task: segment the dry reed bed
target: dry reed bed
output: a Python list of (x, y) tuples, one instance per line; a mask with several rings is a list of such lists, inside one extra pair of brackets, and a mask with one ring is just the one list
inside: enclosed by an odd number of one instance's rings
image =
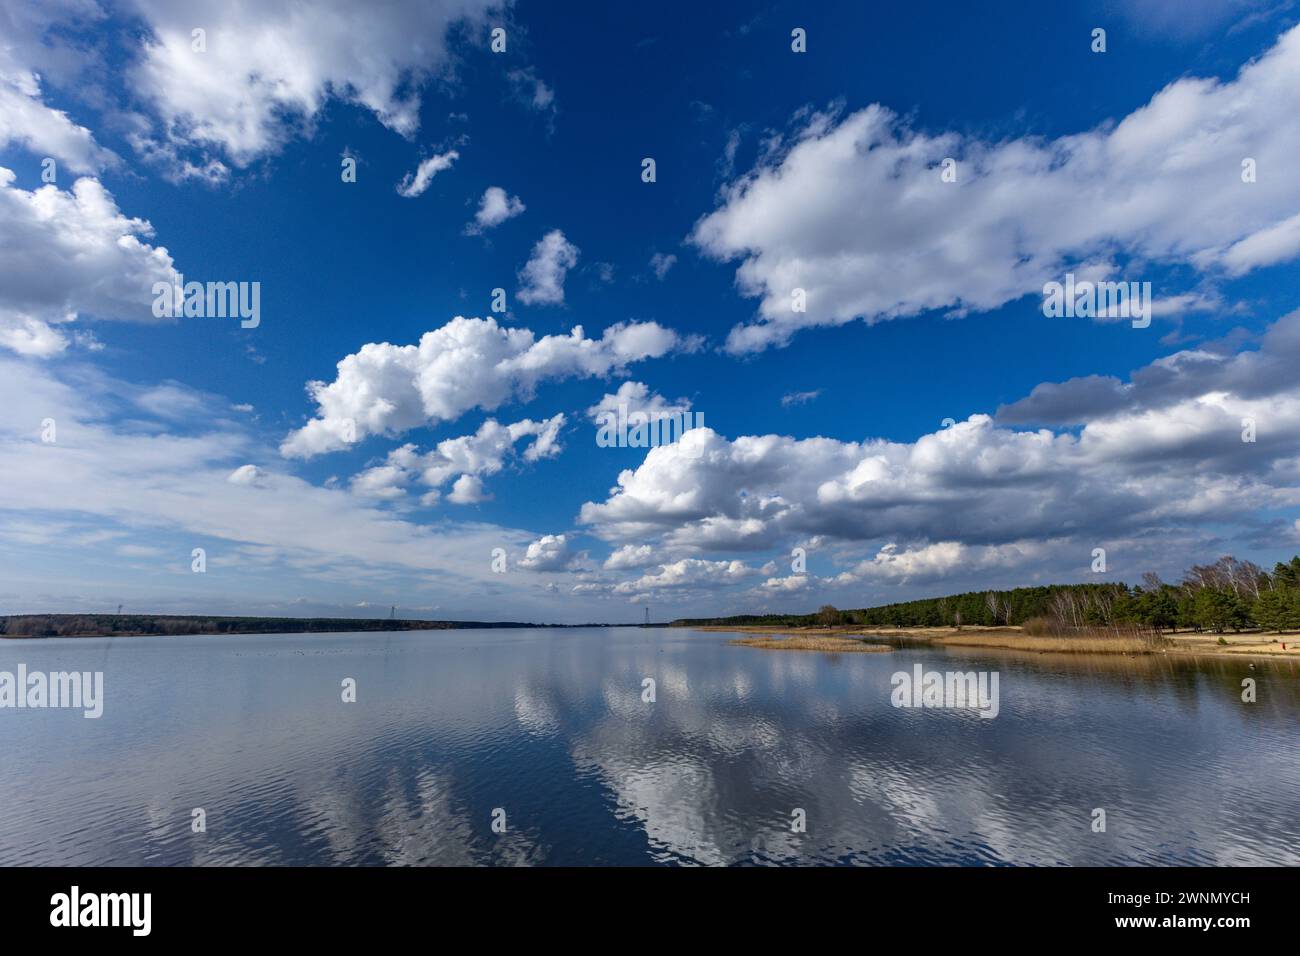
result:
[(887, 652), (891, 650), (890, 646), (868, 643), (860, 639), (827, 635), (796, 634), (786, 637), (775, 635), (758, 636), (731, 640), (729, 644), (777, 650), (808, 650), (832, 652)]
[(842, 625), (830, 628), (737, 625), (729, 626), (709, 625), (697, 630), (753, 635), (730, 643), (774, 649), (840, 651), (881, 650), (881, 644), (860, 644), (861, 637), (967, 648), (985, 648), (1036, 653), (1057, 653), (1131, 657), (1167, 654), (1222, 656), (1264, 655), (1269, 656), (1300, 656), (1300, 636), (1283, 634), (1280, 639), (1260, 634), (1197, 634), (1182, 632), (1165, 635), (1140, 627), (1121, 625), (1115, 627), (1029, 633), (1020, 627), (1008, 626), (920, 627), (903, 628)]
[(1045, 652), (1074, 653), (1145, 654), (1153, 653), (1160, 649), (1147, 638), (1104, 635), (1092, 636), (1070, 635), (996, 635), (962, 634), (942, 638), (936, 642), (948, 646), (1001, 648)]

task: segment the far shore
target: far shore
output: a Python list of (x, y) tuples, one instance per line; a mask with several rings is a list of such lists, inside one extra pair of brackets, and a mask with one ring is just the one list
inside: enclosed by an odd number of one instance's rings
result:
[(224, 636), (270, 634), (315, 634), (349, 632), (375, 633), (409, 631), (515, 628), (613, 627), (642, 625), (599, 624), (570, 625), (521, 622), (495, 622), (381, 618), (313, 618), (192, 615), (85, 613), (0, 615), (0, 639), (172, 636)]
[(867, 628), (849, 625), (802, 627), (739, 625), (709, 625), (692, 628), (701, 631), (754, 635), (729, 642), (748, 646), (828, 652), (888, 647), (878, 642), (914, 642), (935, 646), (996, 649), (1040, 653), (1070, 653), (1138, 656), (1142, 655), (1213, 656), (1227, 657), (1258, 656), (1273, 658), (1292, 656), (1300, 658), (1300, 632), (1277, 633), (1249, 632), (1220, 634), (1188, 631), (1162, 633), (1158, 646), (1136, 638), (1121, 636), (1030, 636), (1022, 628), (1002, 626)]

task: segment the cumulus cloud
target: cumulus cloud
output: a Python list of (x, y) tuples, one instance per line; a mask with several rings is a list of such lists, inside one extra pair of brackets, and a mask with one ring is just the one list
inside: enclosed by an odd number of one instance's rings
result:
[(579, 249), (567, 240), (561, 230), (556, 229), (548, 233), (535, 244), (532, 255), (518, 275), (520, 286), (516, 296), (525, 304), (559, 305), (564, 303), (564, 283), (568, 270), (575, 266), (578, 259)]
[(39, 85), (33, 73), (13, 78), (0, 74), (0, 148), (22, 147), (38, 155), (51, 157), (61, 162), (73, 173), (95, 173), (117, 159), (111, 152), (99, 146), (88, 129), (73, 122), (65, 112), (47, 106), (41, 101)]
[[(538, 421), (526, 419), (505, 426), (489, 418), (474, 434), (443, 440), (429, 453), (421, 455), (415, 445), (407, 444), (390, 451), (384, 463), (361, 472), (350, 482), (353, 493), (379, 499), (401, 498), (410, 484), (418, 483), (428, 488), (439, 489), (454, 478), (458, 479), (448, 500), (454, 503), (471, 503), (482, 498), (484, 491), (481, 478), (500, 472), (516, 451), (516, 444), (530, 437), (520, 457), (528, 464), (560, 454), (559, 434), (566, 420), (561, 412), (549, 419)], [(472, 477), (476, 482), (460, 483), (459, 477)], [(428, 497), (426, 504), (438, 499), (437, 495)]]
[(638, 595), (664, 589), (685, 589), (716, 586), (735, 583), (752, 577), (762, 572), (737, 560), (722, 560), (714, 561), (697, 558), (684, 558), (677, 561), (662, 565), (656, 572), (644, 575), (634, 580), (620, 583), (614, 589), (615, 593)]
[(1133, 373), (1127, 382), (1113, 376), (1085, 376), (1058, 383), (1040, 383), (1026, 398), (998, 408), (997, 419), (1006, 424), (1039, 424), (1069, 426), (1106, 418), (1164, 408), (1216, 392), (1226, 392), (1249, 400), (1275, 395), (1293, 388), (1297, 379), (1295, 368), (1300, 352), (1300, 309), (1279, 319), (1265, 330), (1257, 347), (1230, 354), (1203, 346), (1168, 355)]
[(173, 283), (178, 279), (167, 250), (144, 241), (154, 234), (149, 222), (123, 215), (109, 192), (94, 178), (80, 178), (66, 192), (51, 184), (29, 191), (14, 187), (15, 173), (0, 166), (0, 245), (6, 250), (0, 258), (0, 345), (24, 355), (48, 356), (64, 350), (69, 341), (57, 326), (85, 317), (104, 320), (158, 321), (152, 313), (152, 285), (158, 281)]
[[(1025, 137), (992, 143), (954, 133), (924, 134), (878, 103), (850, 115), (816, 114), (786, 143), (724, 191), (721, 206), (698, 221), (690, 238), (704, 253), (720, 260), (741, 260), (736, 280), (742, 294), (760, 299), (757, 321), (732, 328), (726, 347), (736, 354), (782, 345), (801, 327), (894, 319), (932, 310), (989, 310), (1031, 293), (1076, 267), (1137, 280), (1123, 271), (1150, 268), (1150, 263), (1187, 264), (1211, 274), (1235, 275), (1294, 258), (1300, 251), (1300, 180), (1283, 172), (1300, 149), (1300, 126), (1290, 120), (1300, 109), (1300, 30), (1297, 26), (1229, 81), (1190, 77), (1175, 81), (1121, 121), (1049, 141)], [(956, 182), (940, 179), (944, 159), (957, 159)], [(1242, 164), (1246, 157), (1256, 162), (1257, 182), (1243, 182)], [(793, 311), (796, 288), (806, 292), (806, 312)]]
[(435, 175), (450, 168), (459, 157), (459, 153), (455, 149), (445, 153), (432, 156), (420, 162), (413, 173), (406, 173), (397, 187), (397, 193), (406, 198), (415, 198), (423, 194), (427, 189)]
[(482, 197), (474, 219), (466, 228), (467, 234), (479, 234), (523, 213), (526, 209), (525, 204), (516, 196), (509, 196), (502, 187), (492, 186), (486, 189)]
[(280, 449), (287, 457), (306, 457), (341, 449), (372, 434), (397, 435), (415, 426), (453, 420), (473, 408), (492, 410), (513, 399), (530, 399), (538, 383), (578, 377), (602, 377), (646, 358), (660, 357), (684, 345), (677, 334), (655, 323), (622, 323), (609, 327), (599, 339), (587, 338), (581, 326), (575, 326), (568, 335), (536, 337), (528, 328), (501, 328), (494, 319), (456, 317), (441, 328), (425, 333), (416, 345), (369, 344), (337, 363), (338, 373), (333, 383), (311, 382), (307, 390), (318, 406), (317, 417), (287, 436)]
[(1027, 541), (997, 546), (969, 546), (958, 541), (941, 541), (913, 547), (902, 547), (892, 542), (883, 546), (871, 559), (862, 562), (833, 579), (839, 584), (877, 580), (893, 583), (926, 582), (935, 581), (954, 574), (1024, 567), (1050, 554), (1052, 542)]
[(226, 480), (230, 483), (239, 485), (254, 486), (260, 484), (266, 475), (257, 466), (250, 464), (245, 464), (236, 469), (228, 475)]
[(0, 6), (0, 65), (0, 150), (16, 145), (42, 157), (52, 157), (74, 174), (94, 173), (117, 162), (117, 156), (97, 143), (91, 131), (73, 121), (66, 112), (48, 106), (43, 99), (42, 74), (48, 67), (70, 79), (74, 63), (88, 55), (71, 47), (56, 33), (49, 31), (54, 21), (68, 16), (94, 23), (104, 16), (97, 6), (75, 0), (50, 0), (42, 3), (11, 3)]
[(659, 550), (647, 544), (636, 545), (628, 544), (613, 551), (603, 564), (604, 570), (633, 570), (660, 565), (664, 562)]
[(368, 468), (354, 476), (350, 483), (350, 489), (356, 496), (380, 500), (393, 500), (405, 496), (407, 486), (413, 478), (412, 471), (405, 466), (407, 458), (412, 459), (418, 454), (414, 445), (405, 445), (390, 452), (386, 463)]
[(683, 415), (692, 409), (690, 402), (682, 398), (671, 403), (656, 393), (652, 393), (646, 384), (636, 381), (628, 381), (621, 384), (615, 393), (606, 393), (598, 402), (587, 409), (588, 416), (593, 422), (600, 423), (610, 415), (618, 417), (621, 410), (629, 421), (642, 421), (651, 422)]
[(770, 577), (759, 587), (765, 591), (777, 593), (787, 593), (804, 591), (810, 588), (810, 576), (801, 574), (782, 577)]
[(567, 570), (578, 557), (570, 548), (566, 535), (546, 535), (529, 544), (524, 557), (518, 562), (520, 567), (537, 572), (553, 572)]
[[(321, 0), (308, 6), (278, 3), (233, 4), (208, 0), (137, 0), (135, 5), (147, 31), (128, 75), (132, 91), (148, 105), (154, 123), (149, 138), (159, 143), (217, 154), (238, 168), (279, 150), (292, 135), (309, 128), (331, 98), (369, 110), (383, 125), (407, 138), (418, 130), (422, 86), (448, 68), (451, 58), (446, 41), (449, 29), (458, 24), (482, 25), (493, 0), (400, 0), (370, 8), (343, 0)], [(206, 30), (206, 53), (194, 52), (191, 32), (197, 25)]]
[(491, 500), (492, 496), (486, 493), (482, 480), (477, 475), (463, 474), (454, 481), (451, 493), (447, 496), (447, 500), (455, 504), (466, 505), (476, 504)]
[[(1056, 385), (1004, 410), (999, 421), (983, 413), (909, 443), (876, 439), (857, 442), (764, 435), (728, 439), (705, 427), (686, 436), (700, 446), (689, 451), (672, 444), (650, 449), (640, 466), (623, 472), (607, 500), (583, 504), (579, 520), (612, 544), (658, 545), (701, 551), (772, 548), (815, 535), (840, 545), (878, 541), (891, 546), (854, 568), (849, 579), (916, 579), (952, 568), (1006, 567), (1036, 560), (1062, 541), (1141, 537), (1218, 526), (1250, 531), (1256, 513), (1300, 505), (1300, 382), (1291, 371), (1300, 357), (1300, 312), (1274, 323), (1257, 348), (1232, 355), (1198, 351), (1176, 353), (1134, 373), (1129, 382), (1083, 379)], [(1050, 418), (1061, 428), (1016, 429), (1009, 420)], [(1255, 424), (1254, 441), (1242, 441), (1246, 421)]]

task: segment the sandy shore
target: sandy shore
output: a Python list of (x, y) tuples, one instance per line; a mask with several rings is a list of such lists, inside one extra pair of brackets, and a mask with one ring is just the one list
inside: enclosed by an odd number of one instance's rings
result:
[(855, 638), (864, 638), (914, 641), (943, 646), (990, 648), (1046, 653), (1074, 653), (1134, 655), (1167, 654), (1171, 655), (1300, 657), (1300, 633), (1269, 634), (1257, 632), (1218, 635), (1209, 633), (1179, 632), (1164, 634), (1167, 645), (1154, 649), (1135, 639), (1106, 637), (1039, 637), (1027, 635), (1019, 627), (962, 627), (863, 628), (849, 626), (806, 628), (754, 626), (704, 626), (697, 630), (755, 635), (730, 642), (749, 646), (796, 650), (875, 650), (881, 645), (863, 643)]

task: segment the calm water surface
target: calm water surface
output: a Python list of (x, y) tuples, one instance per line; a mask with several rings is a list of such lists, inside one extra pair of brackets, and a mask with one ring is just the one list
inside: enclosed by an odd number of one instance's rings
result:
[[(1111, 660), (898, 648), (889, 653), (830, 655), (727, 646), (728, 635), (690, 631), (592, 628), (229, 637), (0, 641), (0, 670), (103, 670), (105, 715), (89, 721), (78, 711), (0, 710), (0, 864), (1124, 864), (1300, 864), (1300, 670), (1294, 662)], [(968, 711), (894, 709), (889, 677), (918, 663), (935, 670), (986, 670), (1000, 673), (1000, 714), (990, 721)], [(1258, 703), (1241, 702), (1241, 679), (1258, 681)], [(207, 833), (191, 833), (191, 810), (206, 809)], [(357, 680), (357, 703), (341, 702), (341, 681)], [(1107, 810), (1107, 833), (1091, 832), (1091, 811)], [(806, 810), (807, 833), (791, 832), (793, 809)], [(657, 702), (641, 701), (645, 677), (656, 679)], [(507, 832), (492, 832), (493, 809), (505, 809)]]

